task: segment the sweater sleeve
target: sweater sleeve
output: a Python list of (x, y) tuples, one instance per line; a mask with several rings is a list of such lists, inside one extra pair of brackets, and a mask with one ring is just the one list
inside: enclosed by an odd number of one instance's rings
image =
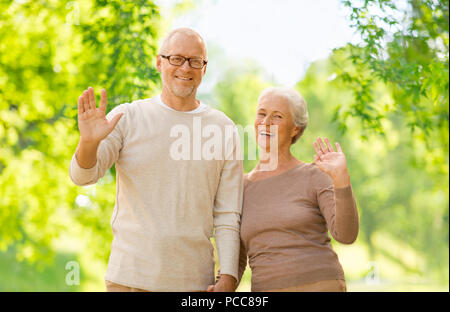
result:
[(238, 280), (239, 253), (240, 243), (240, 224), (242, 208), (243, 186), (243, 171), (242, 160), (235, 156), (239, 155), (240, 149), (239, 137), (235, 131), (231, 140), (227, 144), (223, 169), (222, 170), (220, 180), (216, 194), (213, 214), (215, 233), (214, 235), (217, 248), (220, 266), (220, 273), (231, 275)]
[[(239, 258), (238, 267), (238, 279), (236, 285), (238, 286), (240, 283), (243, 275), (247, 266), (247, 251), (244, 244), (243, 243), (241, 239), (240, 244)], [(221, 275), (220, 268), (219, 267), (218, 273), (216, 277), (216, 283), (220, 278), (220, 273)]]
[(239, 258), (238, 277), (237, 284), (238, 286), (240, 282), (245, 271), (247, 264), (247, 251), (244, 244), (243, 243), (241, 239), (240, 246)]
[(337, 241), (344, 244), (351, 244), (356, 240), (359, 229), (359, 222), (358, 211), (351, 185), (343, 188), (334, 189), (332, 181), (326, 174), (322, 173), (322, 177), (319, 180), (318, 186), (316, 189), (319, 207), (326, 221), (329, 230), (333, 238)]
[[(76, 158), (75, 152), (70, 163), (69, 173), (71, 180), (77, 185), (82, 186), (96, 183), (117, 160), (121, 149), (123, 145), (124, 135), (124, 131), (126, 120), (126, 114), (123, 115), (116, 126), (113, 130), (99, 145), (97, 152), (97, 163), (91, 168), (84, 168), (80, 166)], [(121, 104), (113, 109), (107, 114), (106, 118), (110, 120), (117, 114), (125, 111), (125, 105)]]

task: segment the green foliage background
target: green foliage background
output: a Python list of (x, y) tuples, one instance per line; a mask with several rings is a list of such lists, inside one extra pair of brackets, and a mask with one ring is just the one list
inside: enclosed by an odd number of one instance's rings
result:
[[(158, 40), (166, 30), (158, 6), (152, 1), (2, 1), (0, 9), (0, 291), (61, 290), (103, 290), (102, 282), (111, 242), (110, 218), (115, 197), (115, 172), (113, 167), (95, 186), (77, 187), (69, 180), (68, 167), (78, 139), (76, 120), (76, 101), (80, 93), (89, 86), (108, 89), (108, 111), (116, 105), (156, 94), (160, 87), (160, 78), (154, 66)], [(340, 142), (347, 157), (361, 220), (360, 235), (354, 246), (335, 246), (350, 282), (361, 283), (368, 274), (367, 263), (375, 260), (381, 265), (381, 279), (425, 284), (423, 290), (448, 288), (449, 241), (448, 164), (448, 104), (448, 43), (448, 1), (409, 0), (407, 8), (396, 8), (398, 2), (386, 0), (341, 1), (351, 12), (350, 21), (363, 40), (359, 45), (351, 44), (338, 48), (326, 59), (313, 63), (296, 87), (308, 102), (310, 121), (303, 137), (293, 147), (293, 154), (305, 161), (313, 161), (313, 140), (319, 135)], [(229, 60), (217, 49), (210, 49), (208, 70), (222, 73), (209, 94), (199, 94), (205, 102), (222, 110), (240, 126), (252, 125), (258, 96), (264, 88), (278, 84), (266, 76), (263, 68), (251, 60)], [(81, 284), (72, 286), (65, 284), (66, 262), (78, 260), (81, 270)], [(193, 4), (186, 0), (173, 8), (178, 15)], [(244, 160), (245, 172), (251, 171), (257, 161)], [(371, 290), (409, 290), (407, 286)], [(242, 290), (247, 290), (249, 274), (247, 270)], [(250, 132), (245, 141), (255, 144)]]

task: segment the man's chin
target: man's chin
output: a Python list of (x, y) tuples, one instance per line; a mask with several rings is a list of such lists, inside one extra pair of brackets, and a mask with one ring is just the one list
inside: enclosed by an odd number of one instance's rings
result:
[(190, 87), (192, 88), (173, 88), (172, 91), (173, 94), (178, 97), (185, 98), (186, 98), (192, 95), (194, 91), (194, 87)]

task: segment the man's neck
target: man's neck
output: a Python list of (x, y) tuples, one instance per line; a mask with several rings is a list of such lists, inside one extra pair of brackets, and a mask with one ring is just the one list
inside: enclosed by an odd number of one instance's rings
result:
[(163, 89), (162, 93), (161, 94), (161, 99), (165, 105), (166, 105), (175, 110), (180, 111), (191, 111), (195, 109), (200, 105), (199, 101), (195, 99), (195, 94), (193, 94), (188, 97), (178, 97), (174, 95)]

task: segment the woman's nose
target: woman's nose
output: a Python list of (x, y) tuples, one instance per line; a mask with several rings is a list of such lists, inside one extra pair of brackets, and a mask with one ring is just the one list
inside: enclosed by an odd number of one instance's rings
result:
[(266, 116), (265, 116), (262, 122), (262, 124), (266, 125), (270, 125), (271, 123), (271, 117), (272, 116), (268, 115)]

